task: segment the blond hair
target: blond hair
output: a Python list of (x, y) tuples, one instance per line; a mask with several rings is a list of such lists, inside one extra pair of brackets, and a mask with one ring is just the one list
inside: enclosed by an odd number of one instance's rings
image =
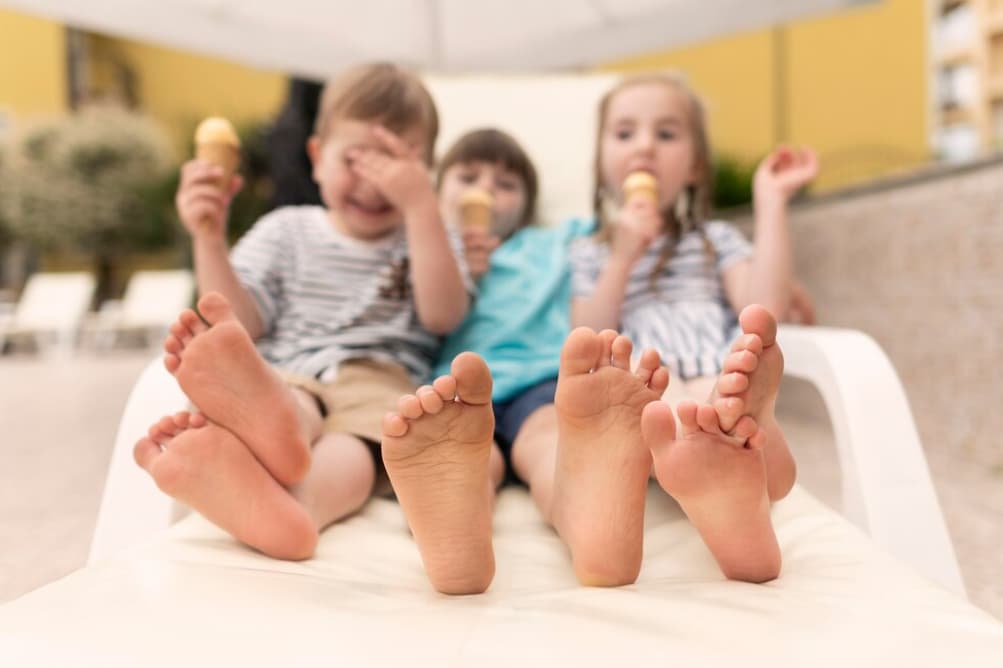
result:
[(676, 244), (686, 232), (695, 229), (703, 235), (705, 248), (712, 258), (714, 252), (704, 232), (703, 223), (710, 217), (713, 182), (712, 161), (704, 107), (703, 103), (681, 74), (673, 72), (653, 72), (629, 76), (619, 82), (602, 97), (599, 103), (594, 171), (593, 210), (599, 225), (597, 236), (601, 242), (610, 243), (612, 236), (612, 229), (605, 210), (607, 197), (603, 183), (601, 146), (610, 104), (619, 93), (634, 87), (646, 85), (663, 85), (679, 93), (686, 101), (688, 108), (688, 128), (693, 140), (696, 175), (694, 183), (685, 187), (685, 207), (671, 206), (663, 214), (663, 228), (673, 241), (666, 244), (652, 274), (652, 281), (659, 275), (674, 253)]
[(426, 137), (426, 162), (432, 165), (435, 143), (439, 129), (438, 111), (429, 92), (416, 74), (390, 63), (372, 63), (351, 68), (327, 84), (322, 94), (314, 130), (314, 136), (324, 139), (338, 120), (354, 120), (380, 123), (392, 131), (400, 133), (414, 127), (421, 127)]

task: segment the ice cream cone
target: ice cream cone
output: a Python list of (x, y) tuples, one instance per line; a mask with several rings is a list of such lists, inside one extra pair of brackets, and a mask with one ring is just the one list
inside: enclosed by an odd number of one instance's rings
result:
[(196, 158), (222, 167), (223, 173), (216, 183), (224, 193), (228, 192), (234, 175), (240, 162), (240, 141), (232, 125), (225, 119), (218, 117), (210, 117), (202, 121), (196, 130), (195, 136)]
[(488, 192), (478, 189), (469, 189), (462, 194), (460, 202), (461, 225), (464, 230), (471, 229), (479, 229), (485, 232), (489, 232), (493, 221), (493, 198)]
[(630, 173), (624, 181), (622, 186), (624, 197), (624, 202), (628, 203), (635, 199), (642, 198), (648, 200), (657, 206), (658, 199), (658, 185), (656, 180), (650, 173), (642, 171)]

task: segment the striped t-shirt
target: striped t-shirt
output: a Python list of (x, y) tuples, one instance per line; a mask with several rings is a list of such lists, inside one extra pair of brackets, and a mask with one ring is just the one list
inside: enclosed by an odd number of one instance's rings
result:
[[(636, 354), (647, 348), (655, 348), (673, 376), (685, 379), (718, 374), (730, 344), (740, 331), (736, 314), (727, 302), (720, 274), (735, 262), (751, 257), (753, 247), (737, 228), (723, 221), (713, 221), (702, 226), (713, 251), (712, 255), (707, 252), (703, 235), (695, 230), (685, 233), (679, 241), (671, 258), (652, 283), (651, 277), (668, 237), (663, 237), (651, 245), (632, 270), (621, 311), (621, 332), (633, 340)], [(573, 242), (569, 256), (572, 267), (572, 293), (574, 297), (587, 297), (592, 294), (601, 270), (609, 258), (609, 247), (590, 237)]]
[[(264, 216), (238, 241), (231, 254), (231, 262), (239, 278), (255, 299), (264, 325), (264, 335), (256, 344), (266, 360), (284, 370), (328, 382), (333, 380), (341, 363), (352, 358), (394, 362), (406, 367), (417, 384), (425, 378), (439, 346), (439, 338), (421, 327), (413, 300), (406, 239), (403, 229), (387, 238), (371, 241), (356, 240), (335, 230), (324, 207), (316, 206), (283, 207)], [(457, 236), (449, 236), (464, 278), (470, 287)]]

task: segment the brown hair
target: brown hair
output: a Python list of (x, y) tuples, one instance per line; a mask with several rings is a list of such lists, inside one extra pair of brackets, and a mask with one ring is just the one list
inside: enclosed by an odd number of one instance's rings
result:
[(523, 215), (519, 224), (520, 229), (532, 223), (536, 216), (536, 206), (538, 194), (538, 179), (535, 167), (527, 154), (515, 139), (503, 131), (491, 128), (484, 128), (468, 132), (455, 142), (440, 161), (437, 167), (437, 182), (441, 186), (442, 177), (449, 168), (457, 164), (476, 162), (484, 162), (501, 165), (506, 169), (513, 172), (522, 180), (525, 187), (526, 197)]
[(705, 248), (711, 258), (714, 252), (704, 232), (703, 223), (710, 217), (713, 176), (709, 137), (707, 130), (705, 109), (701, 100), (680, 74), (665, 72), (654, 72), (635, 75), (623, 79), (602, 97), (599, 104), (594, 172), (593, 210), (599, 225), (597, 236), (600, 241), (608, 243), (611, 239), (611, 228), (605, 214), (601, 164), (601, 147), (603, 134), (606, 129), (606, 119), (610, 104), (617, 94), (635, 86), (655, 84), (672, 88), (684, 97), (689, 108), (688, 119), (689, 130), (693, 139), (697, 175), (694, 184), (685, 187), (687, 202), (686, 211), (680, 216), (675, 205), (663, 213), (664, 229), (674, 243), (667, 243), (652, 274), (652, 281), (659, 275), (675, 251), (675, 245), (685, 232), (695, 228), (703, 235)]
[(438, 113), (432, 97), (417, 75), (390, 63), (374, 63), (354, 67), (344, 72), (326, 85), (322, 94), (314, 130), (315, 137), (325, 138), (337, 120), (345, 119), (380, 122), (390, 130), (399, 133), (417, 126), (425, 132), (427, 143), (425, 159), (428, 164), (432, 163), (434, 145), (439, 131)]

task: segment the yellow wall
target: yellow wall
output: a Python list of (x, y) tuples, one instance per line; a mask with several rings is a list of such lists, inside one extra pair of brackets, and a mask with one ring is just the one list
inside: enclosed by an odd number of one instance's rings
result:
[(0, 110), (6, 110), (18, 116), (49, 115), (66, 109), (67, 85), (65, 54), (65, 34), (63, 25), (0, 9), (0, 43), (3, 54), (0, 58)]
[(243, 122), (270, 119), (277, 113), (284, 99), (287, 84), (284, 74), (261, 71), (218, 59), (117, 38), (97, 38), (92, 42), (95, 60), (106, 61), (110, 58), (120, 58), (132, 68), (138, 77), (138, 94), (141, 108), (162, 124), (180, 152), (189, 149), (190, 133), (201, 118), (210, 115), (223, 115), (239, 125)]
[[(816, 187), (820, 190), (851, 184), (921, 164), (931, 159), (928, 134), (929, 119), (926, 3), (915, 0), (886, 0), (872, 5), (793, 23), (776, 31), (766, 30), (720, 39), (694, 47), (615, 62), (603, 69), (626, 72), (657, 68), (682, 69), (708, 105), (713, 143), (718, 152), (753, 161), (766, 153), (778, 140), (811, 145), (821, 154), (823, 168)], [(779, 44), (786, 54), (781, 76), (776, 76), (775, 47)]]

